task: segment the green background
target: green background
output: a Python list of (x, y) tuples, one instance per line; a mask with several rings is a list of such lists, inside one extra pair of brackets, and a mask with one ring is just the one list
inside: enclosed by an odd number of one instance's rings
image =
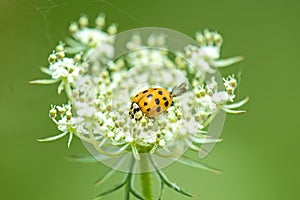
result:
[[(205, 28), (219, 31), (225, 38), (222, 56), (244, 55), (246, 59), (224, 71), (225, 75), (231, 72), (242, 72), (239, 88), (239, 98), (250, 96), (251, 100), (245, 107), (249, 113), (237, 116), (229, 116), (222, 134), (223, 142), (217, 145), (205, 161), (211, 165), (223, 170), (222, 175), (214, 174), (177, 164), (165, 169), (166, 174), (179, 185), (191, 192), (199, 194), (201, 200), (254, 200), (263, 200), (300, 199), (299, 124), (299, 68), (300, 2), (295, 0), (275, 1), (242, 0), (212, 1), (139, 1), (51, 0), (0, 0), (0, 42), (1, 46), (0, 55), (0, 143), (0, 199), (61, 200), (76, 200), (89, 199), (101, 191), (117, 183), (118, 177), (107, 182), (104, 186), (95, 188), (92, 183), (108, 169), (98, 164), (71, 163), (65, 160), (66, 155), (87, 153), (80, 141), (76, 140), (69, 150), (66, 146), (66, 138), (52, 143), (39, 143), (34, 139), (59, 133), (48, 117), (47, 112), (51, 103), (59, 104), (64, 102), (64, 98), (56, 95), (55, 86), (44, 86), (28, 85), (29, 80), (44, 77), (38, 69), (39, 66), (47, 64), (47, 57), (59, 40), (66, 38), (70, 21), (77, 20), (82, 12), (93, 18), (100, 12), (105, 12), (108, 17), (108, 22), (117, 22), (120, 26), (120, 31), (143, 26), (154, 26), (170, 28), (192, 36), (198, 30)], [(189, 199), (167, 189), (163, 199)], [(106, 199), (124, 199), (121, 191), (113, 195), (107, 196)]]

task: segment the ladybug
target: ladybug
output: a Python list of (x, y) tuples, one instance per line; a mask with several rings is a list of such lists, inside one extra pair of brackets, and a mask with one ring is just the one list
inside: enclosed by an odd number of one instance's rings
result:
[(186, 92), (187, 90), (186, 83), (183, 83), (179, 85), (174, 87), (171, 92), (163, 88), (150, 88), (143, 91), (137, 94), (132, 98), (131, 103), (129, 114), (132, 119), (139, 120), (141, 119), (143, 115), (144, 115), (150, 118), (153, 118), (157, 116), (165, 111), (171, 106), (173, 105), (173, 97), (179, 96)]

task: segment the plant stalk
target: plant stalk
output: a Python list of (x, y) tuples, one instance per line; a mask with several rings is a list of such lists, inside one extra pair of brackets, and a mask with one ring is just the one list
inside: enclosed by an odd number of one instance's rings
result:
[[(142, 195), (144, 196), (146, 200), (153, 200), (153, 186), (151, 172), (144, 172), (140, 174), (141, 186), (142, 191)], [(142, 156), (140, 161), (141, 165), (141, 171), (148, 170), (149, 168), (149, 161), (147, 156)]]

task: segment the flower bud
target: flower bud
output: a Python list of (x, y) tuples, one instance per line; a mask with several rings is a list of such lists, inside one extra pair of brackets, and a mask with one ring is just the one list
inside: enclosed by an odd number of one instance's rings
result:
[(206, 94), (206, 90), (203, 88), (201, 88), (199, 92), (200, 92), (201, 97), (204, 97)]
[(65, 56), (65, 54), (62, 50), (61, 52), (57, 52), (56, 55), (59, 60), (62, 60)]
[(74, 61), (74, 63), (76, 63), (80, 61), (81, 59), (81, 54), (76, 54), (73, 59)]
[(68, 119), (69, 121), (72, 117), (72, 112), (71, 111), (67, 111), (66, 114), (67, 121)]
[(228, 94), (231, 95), (233, 94), (233, 88), (229, 86), (226, 88)]
[(146, 126), (147, 124), (147, 120), (144, 118), (142, 118), (141, 121), (142, 126)]
[(60, 114), (63, 115), (66, 113), (66, 108), (64, 107), (57, 106), (58, 109)]
[(75, 34), (78, 30), (78, 25), (76, 23), (72, 23), (69, 27), (69, 30), (71, 34)]
[(64, 46), (61, 44), (60, 44), (56, 46), (56, 52), (62, 52), (64, 50)]
[(49, 112), (50, 118), (54, 118), (52, 119), (56, 118), (56, 116), (57, 110), (55, 108), (51, 108)]
[(161, 139), (159, 142), (159, 146), (165, 146), (165, 144), (166, 144), (164, 139)]
[(111, 25), (110, 25), (107, 30), (107, 32), (111, 35), (113, 35), (117, 33), (117, 25), (115, 24)]
[(219, 46), (222, 44), (223, 40), (221, 35), (217, 33), (216, 32), (213, 36), (213, 39), (216, 45)]
[(81, 17), (80, 16), (79, 23), (80, 27), (82, 28), (87, 26), (89, 22), (88, 23), (88, 19), (85, 15)]
[(102, 12), (96, 19), (95, 21), (96, 25), (98, 28), (102, 29), (102, 28), (105, 24), (105, 16)]
[(148, 123), (148, 127), (151, 131), (152, 130), (154, 126), (155, 125), (151, 122)]
[(177, 117), (178, 120), (182, 119), (182, 115), (183, 116), (181, 111), (180, 110), (176, 110), (175, 113)]
[(204, 30), (204, 36), (207, 42), (210, 42), (212, 40), (212, 36), (211, 32), (207, 31), (209, 30)]
[(109, 75), (107, 71), (104, 71), (101, 75), (103, 79), (104, 79), (108, 78), (108, 74)]
[(238, 87), (237, 86), (237, 84), (236, 80), (237, 79), (231, 78), (229, 82), (230, 85), (234, 88)]
[(55, 54), (51, 54), (48, 59), (49, 63), (53, 64), (56, 60), (57, 58)]
[(205, 44), (205, 40), (202, 34), (200, 33), (196, 33), (196, 39), (199, 44), (204, 45)]

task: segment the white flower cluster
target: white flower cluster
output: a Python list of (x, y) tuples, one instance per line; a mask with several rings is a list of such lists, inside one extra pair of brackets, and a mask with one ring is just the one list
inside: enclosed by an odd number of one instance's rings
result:
[[(106, 32), (102, 30), (105, 25), (105, 17), (102, 13), (96, 20), (94, 28), (88, 28), (88, 19), (85, 15), (80, 18), (78, 23), (72, 23), (69, 28), (71, 36), (66, 42), (66, 47), (61, 42), (49, 57), (49, 67), (41, 70), (51, 76), (51, 80), (40, 80), (31, 82), (44, 84), (62, 81), (58, 88), (59, 94), (64, 88), (70, 103), (62, 106), (51, 106), (50, 117), (57, 125), (62, 134), (42, 140), (47, 141), (60, 138), (68, 133), (70, 134), (68, 145), (70, 145), (73, 135), (93, 145), (97, 151), (105, 155), (118, 155), (128, 152), (132, 152), (137, 160), (140, 153), (155, 153), (162, 149), (166, 152), (171, 152), (171, 148), (179, 142), (195, 150), (201, 151), (201, 144), (205, 143), (218, 142), (218, 139), (211, 139), (207, 136), (205, 131), (218, 109), (231, 113), (241, 113), (245, 111), (233, 110), (246, 103), (248, 99), (235, 103), (235, 90), (237, 86), (237, 80), (232, 75), (224, 79), (224, 89), (219, 88), (213, 76), (207, 83), (204, 78), (206, 74), (213, 73), (216, 67), (223, 67), (240, 61), (241, 57), (228, 58), (224, 60), (220, 59), (220, 50), (223, 40), (220, 34), (206, 30), (202, 33), (197, 33), (196, 38), (200, 46), (188, 46), (180, 53), (167, 52), (164, 35), (151, 35), (144, 45), (139, 34), (133, 35), (131, 40), (127, 42), (127, 48), (129, 53), (116, 60), (112, 60), (115, 50), (113, 45), (115, 40), (109, 36), (116, 34), (118, 26), (114, 25), (109, 26)], [(176, 86), (176, 72), (185, 77), (190, 87), (188, 92), (184, 95), (187, 101), (180, 97), (172, 97), (173, 105), (157, 117), (151, 118), (144, 113), (140, 120), (131, 119), (128, 114), (131, 103), (131, 97), (137, 93), (137, 84), (146, 81), (143, 87), (152, 87), (151, 82), (157, 82), (157, 77), (165, 81), (169, 91)], [(141, 67), (144, 71), (146, 66), (151, 66), (150, 75), (142, 76), (144, 72), (133, 69)], [(155, 66), (164, 66), (164, 69), (155, 68)], [(61, 113), (58, 121), (56, 112)], [(68, 58), (65, 54), (73, 56)], [(155, 46), (161, 48), (150, 48)]]
[[(95, 73), (99, 73), (99, 71), (106, 66), (108, 62), (110, 62), (113, 56), (114, 52), (113, 44), (114, 40), (113, 37), (117, 32), (118, 27), (117, 24), (112, 24), (108, 26), (106, 30), (104, 29), (106, 26), (106, 21), (105, 16), (102, 12), (95, 20), (95, 27), (89, 27), (89, 21), (86, 15), (81, 16), (78, 22), (74, 22), (69, 26), (69, 30), (71, 37), (65, 40), (68, 46), (66, 49), (68, 53), (77, 53), (84, 52), (84, 59), (88, 61), (90, 65), (91, 70)], [(101, 47), (98, 46), (101, 45)]]
[(70, 25), (69, 30), (74, 39), (78, 40), (81, 44), (87, 45), (89, 47), (95, 47), (102, 42), (107, 40), (108, 37), (117, 33), (117, 25), (115, 24), (110, 25), (107, 29), (107, 32), (104, 32), (103, 29), (105, 26), (105, 15), (102, 13), (96, 18), (95, 23), (95, 28), (90, 28), (88, 27), (89, 23), (88, 17), (84, 15), (80, 18), (78, 23), (74, 22)]
[[(174, 63), (167, 57), (168, 52), (166, 49), (165, 39), (163, 35), (150, 35), (149, 39), (148, 37), (145, 45), (143, 43), (140, 35), (136, 34), (137, 35), (133, 35), (131, 41), (127, 42), (127, 47), (129, 51), (128, 56), (127, 54), (126, 61), (127, 61), (129, 65), (134, 66), (157, 65), (163, 65), (167, 67), (175, 67)], [(161, 48), (159, 49), (155, 48), (151, 48), (154, 46), (157, 47)]]
[(76, 134), (76, 129), (78, 122), (73, 117), (71, 104), (69, 103), (64, 105), (60, 106), (51, 105), (51, 109), (49, 111), (49, 116), (57, 126), (58, 130), (62, 132), (61, 134), (51, 137), (43, 139), (41, 139), (37, 140), (42, 142), (46, 141), (51, 141), (56, 140), (63, 137), (68, 134), (69, 134), (68, 144), (68, 148), (70, 146), (73, 136), (73, 134)]

